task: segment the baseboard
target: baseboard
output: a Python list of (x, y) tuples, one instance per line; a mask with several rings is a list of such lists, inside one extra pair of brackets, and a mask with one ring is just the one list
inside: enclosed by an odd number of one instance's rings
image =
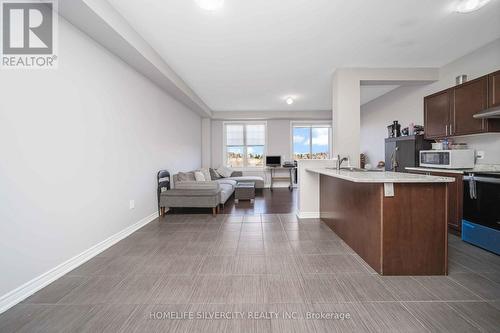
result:
[(316, 218), (320, 218), (320, 212), (305, 212), (297, 211), (296, 215), (298, 218), (305, 219)]
[(15, 289), (12, 291), (0, 297), (0, 314), (7, 310), (56, 280), (97, 255), (152, 221), (158, 217), (158, 212), (155, 212), (132, 225), (113, 235), (72, 258)]

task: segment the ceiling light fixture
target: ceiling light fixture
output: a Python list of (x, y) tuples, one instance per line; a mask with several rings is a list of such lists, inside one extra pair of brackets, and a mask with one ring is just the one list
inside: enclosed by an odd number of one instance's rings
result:
[(287, 97), (285, 100), (286, 104), (290, 105), (294, 103), (294, 99), (291, 97)]
[(489, 0), (460, 0), (457, 4), (456, 8), (456, 12), (461, 13), (469, 13), (478, 10), (491, 1)]
[(201, 8), (208, 11), (214, 11), (219, 9), (223, 7), (224, 3), (224, 0), (196, 0), (196, 1), (200, 7)]

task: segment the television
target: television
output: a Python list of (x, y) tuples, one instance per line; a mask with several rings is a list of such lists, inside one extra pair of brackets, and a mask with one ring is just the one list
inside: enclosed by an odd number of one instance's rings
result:
[(277, 166), (281, 166), (281, 156), (266, 156), (266, 166), (271, 166), (275, 167)]

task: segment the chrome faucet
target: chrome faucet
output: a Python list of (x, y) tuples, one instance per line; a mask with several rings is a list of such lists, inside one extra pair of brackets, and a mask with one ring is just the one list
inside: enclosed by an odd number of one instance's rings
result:
[(346, 157), (341, 158), (340, 155), (337, 155), (337, 158), (336, 169), (339, 170), (341, 169), (341, 166), (344, 161), (349, 161), (349, 159), (350, 158)]

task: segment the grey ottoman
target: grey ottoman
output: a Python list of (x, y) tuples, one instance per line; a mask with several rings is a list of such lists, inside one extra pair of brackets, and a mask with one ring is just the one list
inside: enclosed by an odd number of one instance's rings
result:
[(250, 200), (251, 203), (253, 203), (255, 198), (255, 183), (253, 182), (238, 182), (235, 187), (235, 203), (238, 203), (240, 199), (241, 200)]

